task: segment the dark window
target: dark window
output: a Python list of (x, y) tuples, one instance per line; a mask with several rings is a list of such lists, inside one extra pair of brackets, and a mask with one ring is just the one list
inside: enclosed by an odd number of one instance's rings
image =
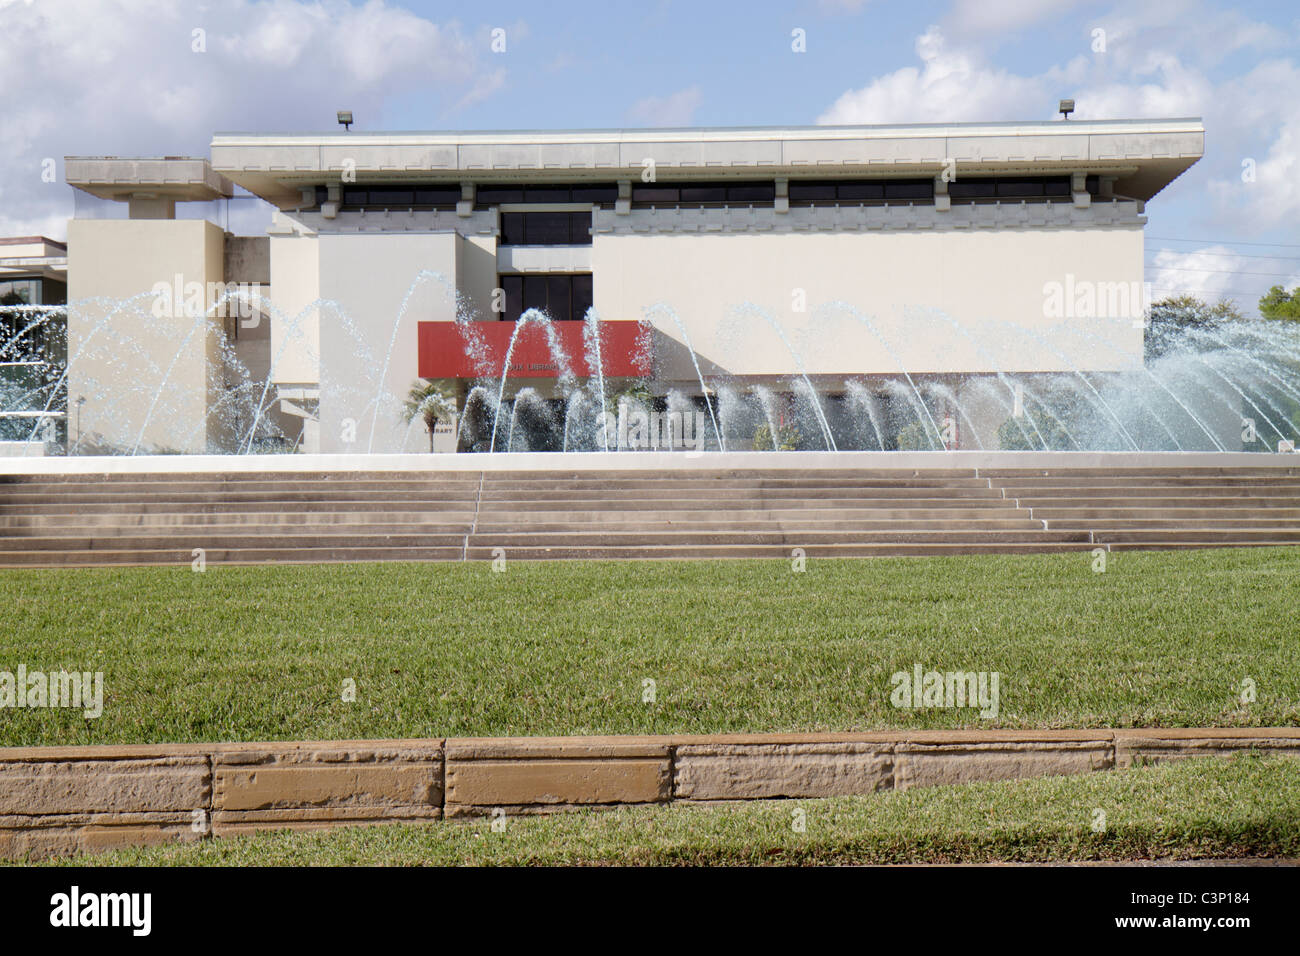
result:
[(745, 182), (731, 183), (715, 181), (714, 182), (633, 184), (632, 203), (638, 206), (710, 206), (764, 204), (773, 203), (775, 196), (775, 184), (771, 182)]
[(523, 201), (524, 189), (520, 186), (480, 185), (476, 189), (476, 203), (484, 206), (497, 205), (503, 203), (518, 203)]
[(679, 202), (680, 192), (677, 187), (654, 185), (639, 186), (634, 184), (632, 191), (632, 203), (654, 203), (675, 204)]
[(617, 198), (617, 185), (609, 183), (591, 184), (553, 184), (523, 185), (479, 184), (476, 193), (476, 205), (481, 209), (503, 204), (535, 203), (542, 204), (574, 203), (613, 204)]
[(571, 201), (570, 189), (566, 186), (527, 186), (525, 190), (525, 201), (532, 203), (566, 203)]
[(505, 302), (505, 308), (501, 316), (505, 321), (517, 321), (522, 313), (524, 278), (519, 275), (505, 275), (500, 278), (500, 286), (504, 292)]
[(568, 213), (539, 212), (525, 214), (525, 245), (561, 245), (570, 243), (570, 217)]
[[(345, 208), (352, 209), (454, 208), (460, 197), (460, 186), (345, 186), (342, 191), (342, 203)], [(318, 206), (326, 200), (328, 194), (325, 187), (317, 187), (316, 198)]]
[(590, 227), (591, 217), (590, 212), (510, 212), (501, 214), (501, 244), (508, 245), (591, 245)]
[(835, 183), (810, 182), (790, 182), (788, 188), (788, 199), (793, 202), (834, 201), (836, 197), (836, 187)]
[(43, 282), (43, 296), (41, 302), (43, 304), (66, 304), (66, 283), (58, 280), (46, 279)]
[(598, 204), (613, 203), (617, 200), (618, 192), (617, 186), (613, 184), (601, 184), (586, 186), (574, 186), (571, 190), (571, 201)]
[(889, 182), (885, 183), (885, 200), (928, 200), (933, 198), (933, 179), (922, 180)]
[(42, 280), (37, 278), (22, 278), (4, 281), (0, 281), (0, 305), (26, 305), (43, 304), (41, 292), (42, 286)]
[(958, 180), (948, 184), (948, 195), (954, 199), (978, 199), (995, 197), (997, 185), (995, 181), (991, 180)]
[(581, 245), (591, 244), (592, 239), (590, 230), (592, 219), (591, 214), (586, 212), (569, 213), (570, 225), (570, 244)]
[[(462, 191), (459, 184), (428, 183), (405, 185), (343, 185), (341, 205), (350, 210), (366, 209), (407, 208), (454, 209), (461, 199)], [(589, 203), (595, 205), (612, 205), (617, 199), (617, 185), (609, 183), (575, 185), (516, 185), (484, 184), (477, 186), (476, 208), (485, 209), (503, 204), (542, 203)], [(328, 187), (319, 184), (314, 190), (314, 204), (317, 209), (328, 200)]]
[(681, 203), (721, 203), (726, 201), (728, 197), (728, 189), (724, 186), (719, 185), (715, 186), (684, 186), (679, 189)]
[(910, 180), (852, 180), (794, 181), (788, 185), (788, 198), (793, 205), (823, 205), (837, 204), (853, 205), (865, 203), (928, 201), (933, 198), (933, 181), (929, 179)]
[(454, 207), (459, 201), (461, 197), (461, 190), (459, 186), (451, 187), (418, 187), (415, 192), (415, 204), (421, 206), (443, 206)]
[(571, 307), (571, 277), (567, 275), (555, 275), (547, 277), (547, 299), (546, 310), (555, 320), (568, 320), (573, 318)]
[(728, 203), (769, 203), (774, 201), (775, 195), (775, 183), (742, 183), (729, 185), (726, 190)]
[(855, 202), (880, 201), (886, 198), (885, 184), (880, 182), (843, 182), (836, 185), (837, 200), (844, 202)]
[(1000, 200), (1010, 201), (1061, 198), (1070, 198), (1070, 177), (1036, 177), (1012, 176), (1008, 177), (987, 177), (975, 179), (960, 179), (947, 185), (949, 196), (956, 201), (978, 202)]
[(523, 310), (532, 309), (547, 310), (547, 292), (548, 284), (546, 276), (532, 275), (524, 277)]
[(504, 213), (500, 215), (501, 229), (501, 243), (505, 245), (522, 245), (526, 243), (524, 223), (525, 213)]
[(1043, 196), (1043, 185), (1040, 181), (1026, 180), (1003, 180), (998, 182), (997, 193), (999, 198), (1034, 198)]
[(593, 304), (593, 278), (591, 274), (577, 274), (572, 277), (572, 318), (577, 319), (585, 319), (587, 313)]
[(501, 318), (510, 321), (517, 321), (525, 310), (532, 308), (544, 312), (554, 321), (582, 320), (592, 302), (592, 274), (546, 274), (525, 276), (504, 275), (500, 277), (500, 286), (505, 294), (505, 309)]

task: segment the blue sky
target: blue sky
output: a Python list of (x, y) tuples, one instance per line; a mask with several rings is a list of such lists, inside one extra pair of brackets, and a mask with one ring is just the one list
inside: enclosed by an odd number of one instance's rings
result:
[[(69, 154), (204, 155), (213, 130), (331, 129), (336, 108), (353, 108), (360, 129), (472, 129), (687, 125), (776, 125), (830, 122), (875, 123), (1051, 119), (1061, 96), (1078, 100), (1077, 119), (1202, 115), (1207, 127), (1205, 158), (1148, 206), (1148, 277), (1157, 290), (1236, 295), (1248, 306), (1271, 284), (1300, 285), (1300, 6), (1292, 2), (1025, 0), (806, 0), (790, 4), (653, 0), (641, 3), (554, 2), (450, 3), (386, 0), (0, 0), (0, 90), (7, 105), (6, 136), (0, 144), (0, 234), (62, 234), (73, 204), (69, 187), (40, 178), (41, 161)], [(795, 29), (805, 31), (806, 52), (791, 49)], [(493, 29), (504, 30), (505, 51), (493, 52)], [(1254, 182), (1242, 181), (1246, 161), (1253, 163)]]

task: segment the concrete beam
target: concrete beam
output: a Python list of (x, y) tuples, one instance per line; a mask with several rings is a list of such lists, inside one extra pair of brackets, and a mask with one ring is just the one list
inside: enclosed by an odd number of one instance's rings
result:
[[(209, 201), (234, 195), (234, 183), (214, 170), (206, 159), (187, 157), (146, 158), (65, 156), (65, 182), (98, 198), (129, 202), (135, 197), (142, 199), (165, 199), (171, 201)], [(161, 218), (157, 216), (136, 217), (132, 218)]]

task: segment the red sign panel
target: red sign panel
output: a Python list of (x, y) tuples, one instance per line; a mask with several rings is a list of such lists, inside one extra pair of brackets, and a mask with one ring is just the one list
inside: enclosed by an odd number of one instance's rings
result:
[[(434, 321), (418, 323), (418, 375), (425, 379), (499, 377), (509, 351), (508, 378), (559, 378), (562, 364), (583, 379), (596, 373), (589, 363), (583, 322), (561, 321), (552, 323), (553, 339), (542, 324), (529, 321), (519, 328), (512, 352), (509, 345), (519, 323), (511, 321), (454, 322)], [(649, 377), (652, 367), (649, 327), (638, 321), (599, 322), (600, 360), (605, 377)]]

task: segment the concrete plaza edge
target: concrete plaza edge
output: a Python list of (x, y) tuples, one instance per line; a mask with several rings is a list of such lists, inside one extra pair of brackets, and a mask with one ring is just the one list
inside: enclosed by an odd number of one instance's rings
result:
[(620, 471), (680, 470), (684, 471), (866, 469), (893, 470), (926, 469), (1112, 468), (1300, 467), (1300, 455), (1293, 453), (1228, 452), (1020, 452), (972, 450), (940, 452), (803, 451), (789, 452), (622, 452), (450, 454), (340, 454), (23, 457), (0, 457), (0, 475), (257, 473), (268, 472), (421, 472), (438, 473)]

